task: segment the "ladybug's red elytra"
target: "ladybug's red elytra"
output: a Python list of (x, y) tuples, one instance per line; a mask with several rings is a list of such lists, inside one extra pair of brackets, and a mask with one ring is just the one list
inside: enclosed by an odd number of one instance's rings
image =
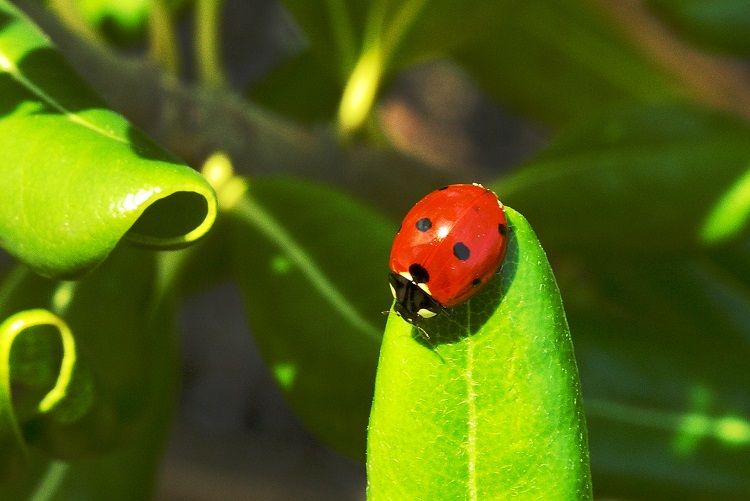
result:
[(478, 184), (457, 184), (444, 187), (425, 196), (407, 213), (396, 236), (391, 250), (389, 282), (395, 299), (394, 312), (414, 325), (444, 310), (465, 302), (481, 290), (497, 271), (504, 258), (507, 245), (507, 223), (503, 205), (494, 193)]

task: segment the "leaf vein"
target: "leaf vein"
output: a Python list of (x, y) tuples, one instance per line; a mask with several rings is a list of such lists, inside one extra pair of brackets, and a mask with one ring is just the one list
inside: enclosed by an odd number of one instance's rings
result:
[(42, 89), (22, 74), (16, 65), (0, 51), (0, 70), (7, 72), (14, 79), (35, 95), (43, 102), (63, 115), (72, 122), (82, 126), (111, 139), (123, 143), (127, 143), (127, 140), (114, 134), (110, 131), (101, 128), (83, 118), (74, 112), (64, 107)]

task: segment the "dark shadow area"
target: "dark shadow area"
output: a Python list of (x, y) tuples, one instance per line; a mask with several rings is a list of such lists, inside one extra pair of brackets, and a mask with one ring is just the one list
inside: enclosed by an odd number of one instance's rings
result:
[(127, 131), (127, 139), (133, 153), (146, 160), (158, 161), (182, 165), (184, 162), (179, 158), (167, 150), (159, 146), (143, 132), (132, 125), (129, 125)]
[(6, 27), (12, 23), (13, 19), (11, 16), (4, 12), (0, 12), (0, 32), (4, 30)]
[(208, 212), (208, 204), (204, 196), (195, 192), (184, 191), (178, 192), (156, 201), (147, 207), (130, 229), (128, 233), (135, 233), (155, 238), (168, 239), (178, 237), (186, 234), (193, 230), (204, 221)]
[[(107, 108), (106, 104), (90, 87), (69, 64), (58, 51), (50, 47), (44, 47), (32, 50), (22, 57), (17, 66), (20, 73), (63, 108), (71, 112), (76, 113), (89, 109), (100, 108)], [(48, 113), (59, 113), (58, 109), (49, 109)]]

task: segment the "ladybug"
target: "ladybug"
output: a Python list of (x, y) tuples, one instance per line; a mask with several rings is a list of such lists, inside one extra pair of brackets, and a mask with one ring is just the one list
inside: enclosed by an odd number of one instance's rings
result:
[(478, 184), (457, 184), (444, 187), (425, 196), (406, 215), (396, 236), (391, 250), (389, 282), (395, 300), (394, 311), (411, 324), (415, 324), (468, 300), (480, 291), (498, 270), (505, 256), (508, 230), (504, 207), (493, 192)]

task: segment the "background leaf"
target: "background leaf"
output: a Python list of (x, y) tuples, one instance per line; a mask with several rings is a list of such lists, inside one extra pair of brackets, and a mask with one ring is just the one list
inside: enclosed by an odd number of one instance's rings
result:
[[(518, 207), (534, 222), (541, 239), (557, 249), (575, 249), (616, 254), (669, 252), (701, 246), (705, 222), (714, 209), (718, 199), (744, 177), (750, 164), (750, 127), (744, 122), (727, 115), (694, 107), (677, 105), (626, 109), (588, 121), (558, 137), (556, 141), (526, 167), (494, 184), (493, 189), (502, 194), (504, 201)], [(745, 230), (747, 219), (747, 202), (740, 202), (726, 217), (730, 228), (720, 236), (725, 239), (736, 236)]]
[(3, 172), (0, 194), (0, 240), (7, 251), (45, 276), (72, 277), (84, 273), (100, 263), (127, 232), (129, 240), (152, 247), (177, 247), (186, 245), (200, 237), (210, 228), (216, 213), (214, 193), (201, 176), (155, 145), (118, 115), (106, 109), (104, 105), (51, 47), (47, 39), (17, 10), (2, 1), (0, 5), (0, 148), (4, 152), (2, 160)]
[(739, 281), (734, 269), (704, 257), (607, 261), (589, 257), (583, 273), (560, 279), (580, 366), (590, 443), (596, 495), (649, 499), (669, 497), (683, 499), (740, 499), (750, 495), (748, 479), (750, 460), (750, 407), (747, 400), (748, 374), (746, 370), (749, 338), (745, 322), (750, 310), (747, 282)]
[(297, 414), (312, 432), (335, 449), (357, 458), (364, 458), (367, 422), (372, 399), (373, 384), (385, 310), (389, 303), (386, 265), (395, 227), (370, 209), (330, 188), (289, 178), (259, 179), (251, 181), (245, 198), (232, 210), (232, 266), (244, 296), (249, 323), (261, 354)]
[(690, 41), (707, 49), (743, 56), (750, 54), (750, 38), (746, 35), (750, 30), (750, 6), (743, 0), (648, 0), (647, 5), (667, 23), (676, 32)]
[(424, 322), (425, 335), (394, 315), (390, 317), (382, 347), (368, 441), (368, 499), (495, 499), (504, 497), (566, 499), (591, 499), (591, 490), (586, 433), (576, 365), (561, 300), (547, 259), (528, 223), (517, 212), (506, 208), (510, 225), (508, 254), (498, 276), (477, 296), (464, 305), (454, 308), (452, 317), (443, 316)]
[[(558, 127), (613, 106), (671, 101), (685, 97), (685, 91), (673, 76), (666, 72), (647, 56), (590, 2), (583, 0), (564, 2), (539, 0), (531, 2), (516, 3), (513, 9), (501, 18), (500, 25), (492, 24), (492, 35), (460, 52), (457, 59), (491, 96), (512, 109), (549, 125)], [(486, 19), (485, 23), (493, 23), (493, 19)]]

